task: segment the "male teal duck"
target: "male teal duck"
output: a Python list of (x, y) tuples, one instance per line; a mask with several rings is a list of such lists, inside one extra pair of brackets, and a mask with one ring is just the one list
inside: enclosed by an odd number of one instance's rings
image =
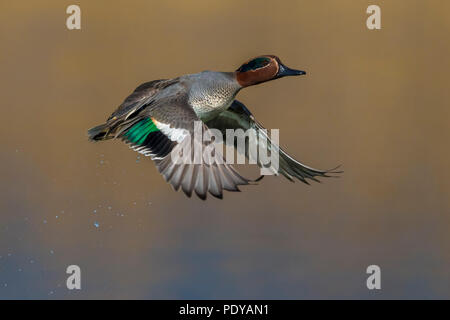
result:
[[(173, 79), (154, 80), (138, 86), (111, 115), (105, 123), (88, 130), (89, 140), (100, 141), (115, 138), (120, 138), (136, 151), (152, 158), (158, 170), (176, 191), (181, 188), (189, 198), (194, 191), (202, 199), (206, 199), (208, 192), (218, 198), (222, 198), (223, 190), (239, 191), (238, 186), (251, 184), (252, 180), (244, 178), (230, 165), (214, 157), (207, 163), (195, 164), (175, 163), (170, 155), (176, 146), (182, 143), (188, 132), (193, 137), (194, 122), (201, 121), (204, 129), (211, 128), (219, 129), (225, 138), (226, 129), (254, 129), (259, 133), (264, 129), (247, 108), (234, 97), (243, 88), (287, 76), (298, 76), (306, 74), (305, 72), (288, 68), (275, 55), (263, 55), (247, 61), (234, 72), (220, 72), (206, 71), (195, 74), (184, 75)], [(340, 173), (333, 170), (319, 170), (304, 165), (287, 154), (283, 149), (279, 148), (279, 163), (278, 172), (291, 181), (295, 178), (308, 184), (307, 178), (318, 182), (317, 177), (328, 177), (330, 173)], [(272, 141), (267, 139), (267, 149), (272, 150)], [(247, 145), (244, 154), (249, 158)], [(259, 167), (263, 165), (258, 161)]]

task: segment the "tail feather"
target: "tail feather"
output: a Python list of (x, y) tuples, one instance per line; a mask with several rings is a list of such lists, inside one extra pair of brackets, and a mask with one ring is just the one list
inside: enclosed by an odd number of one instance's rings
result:
[(110, 130), (108, 125), (106, 124), (103, 124), (96, 126), (88, 130), (88, 136), (89, 140), (93, 141), (97, 141), (106, 140), (111, 138), (112, 137), (108, 136)]

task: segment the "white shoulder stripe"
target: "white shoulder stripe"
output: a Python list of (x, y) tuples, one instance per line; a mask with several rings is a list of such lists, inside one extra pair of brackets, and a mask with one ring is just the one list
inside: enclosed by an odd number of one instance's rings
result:
[(170, 127), (170, 125), (159, 122), (153, 118), (152, 119), (153, 122), (159, 130), (164, 134), (172, 141), (179, 143), (189, 134), (188, 130), (181, 128), (174, 128)]

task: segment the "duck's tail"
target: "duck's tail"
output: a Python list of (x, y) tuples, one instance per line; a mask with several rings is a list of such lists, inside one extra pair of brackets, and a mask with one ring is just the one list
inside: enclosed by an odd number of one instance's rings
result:
[(110, 127), (106, 124), (102, 124), (97, 126), (96, 126), (88, 130), (88, 136), (89, 140), (94, 141), (98, 141), (110, 139), (113, 137), (109, 135), (110, 131)]

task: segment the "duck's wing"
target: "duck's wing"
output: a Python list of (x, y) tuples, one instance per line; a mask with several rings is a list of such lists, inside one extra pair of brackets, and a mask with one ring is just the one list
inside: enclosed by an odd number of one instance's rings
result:
[(97, 141), (105, 140), (117, 137), (119, 130), (128, 124), (133, 122), (136, 115), (144, 109), (152, 104), (160, 91), (179, 82), (179, 78), (167, 79), (156, 80), (144, 83), (138, 86), (107, 119), (106, 123), (99, 125), (88, 130), (88, 135), (90, 140)]
[(133, 114), (137, 112), (143, 108), (151, 104), (153, 100), (157, 93), (166, 88), (179, 82), (179, 78), (172, 79), (166, 79), (156, 80), (144, 83), (138, 86), (122, 103), (111, 115), (108, 119), (108, 121), (118, 119), (125, 117), (124, 120), (128, 118)]
[[(173, 97), (156, 102), (133, 118), (133, 121), (129, 123), (118, 132), (118, 137), (125, 141), (134, 150), (146, 156), (150, 156), (155, 162), (158, 170), (176, 191), (180, 188), (189, 198), (193, 191), (202, 199), (206, 199), (208, 192), (218, 198), (223, 198), (223, 190), (234, 191), (239, 191), (238, 186), (249, 184), (249, 180), (243, 177), (230, 165), (226, 164), (221, 153), (203, 152), (209, 144), (202, 139), (196, 140), (197, 135), (194, 134), (195, 122), (205, 131), (207, 127), (197, 116), (193, 110), (187, 103), (182, 94), (178, 97)], [(187, 152), (191, 152), (188, 162), (185, 158), (179, 158), (180, 151)], [(200, 146), (201, 155), (194, 155), (195, 146)]]
[[(257, 121), (249, 110), (240, 102), (235, 100), (229, 108), (221, 113), (215, 118), (207, 122), (208, 127), (219, 129), (223, 135), (223, 139), (226, 143), (230, 143), (226, 138), (226, 129), (242, 129), (245, 131), (249, 129), (254, 129), (257, 136), (261, 135), (265, 137), (266, 144), (269, 151), (277, 147), (279, 151), (279, 162), (278, 171), (272, 166), (270, 169), (276, 174), (281, 174), (291, 181), (295, 178), (309, 185), (307, 178), (319, 182), (316, 177), (330, 177), (330, 174), (337, 174), (342, 172), (335, 169), (328, 170), (321, 170), (312, 168), (301, 163), (289, 155), (280, 147), (273, 144), (267, 134), (267, 130)], [(250, 154), (254, 149), (250, 148), (246, 141), (245, 150), (245, 155), (247, 158), (251, 157), (256, 160), (258, 165), (261, 167), (263, 166), (260, 160), (256, 155)], [(237, 149), (237, 139), (234, 138), (233, 144)], [(259, 138), (257, 143), (264, 143)]]

